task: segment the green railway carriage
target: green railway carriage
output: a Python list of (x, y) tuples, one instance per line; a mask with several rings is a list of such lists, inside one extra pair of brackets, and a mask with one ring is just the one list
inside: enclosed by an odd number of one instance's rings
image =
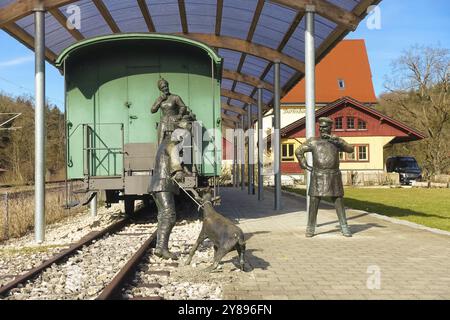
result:
[(150, 114), (151, 106), (160, 94), (156, 82), (162, 77), (170, 83), (171, 92), (180, 96), (188, 107), (196, 114), (200, 126), (193, 133), (193, 139), (198, 142), (191, 150), (193, 158), (197, 157), (196, 175), (191, 183), (198, 185), (221, 173), (221, 109), (220, 96), (222, 65), (222, 60), (215, 51), (201, 43), (173, 35), (151, 34), (119, 34), (94, 38), (79, 42), (66, 49), (59, 56), (55, 64), (63, 71), (65, 79), (66, 119), (67, 129), (67, 171), (69, 179), (84, 179), (86, 190), (95, 191), (105, 190), (108, 203), (116, 202), (120, 199), (124, 199), (127, 208), (132, 207), (135, 199), (146, 197), (148, 184), (151, 177), (157, 146), (157, 128), (161, 113)]

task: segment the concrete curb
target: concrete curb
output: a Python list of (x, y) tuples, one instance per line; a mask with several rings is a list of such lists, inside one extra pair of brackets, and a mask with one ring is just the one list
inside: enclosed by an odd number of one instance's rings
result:
[[(450, 232), (446, 231), (425, 226), (411, 222), (390, 217), (379, 214), (351, 208), (346, 207), (347, 210), (351, 210), (352, 212), (364, 214), (368, 215), (381, 220), (387, 221), (392, 223), (406, 226), (411, 228), (428, 231), (437, 234), (441, 235), (450, 236)], [(282, 190), (282, 193), (296, 197), (306, 199), (306, 197), (302, 195), (284, 190)], [(328, 201), (322, 200), (321, 203), (324, 203), (330, 206), (334, 207), (334, 204)]]

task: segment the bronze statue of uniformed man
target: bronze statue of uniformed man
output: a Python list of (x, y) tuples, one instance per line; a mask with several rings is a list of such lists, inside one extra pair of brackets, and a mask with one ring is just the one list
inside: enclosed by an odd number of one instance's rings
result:
[[(295, 151), (295, 153), (301, 167), (311, 172), (311, 179), (309, 187), (310, 204), (308, 215), (308, 223), (306, 231), (306, 237), (310, 237), (314, 236), (317, 218), (318, 209), (320, 201), (323, 197), (331, 197), (335, 205), (342, 233), (345, 237), (351, 237), (352, 235), (348, 227), (345, 212), (343, 200), (344, 193), (341, 173), (339, 167), (339, 152), (353, 153), (353, 147), (340, 138), (331, 134), (333, 121), (329, 118), (323, 117), (319, 119), (319, 125), (320, 137), (310, 138)], [(306, 152), (311, 152), (313, 157), (313, 167), (308, 165), (305, 156)]]
[(164, 138), (165, 135), (170, 135), (176, 128), (176, 123), (181, 120), (182, 116), (186, 114), (188, 109), (181, 98), (177, 95), (170, 93), (169, 84), (166, 80), (162, 78), (158, 82), (157, 84), (161, 94), (156, 100), (153, 105), (151, 109), (151, 113), (156, 113), (160, 108), (162, 113), (158, 129), (158, 143), (160, 144)]
[(158, 212), (158, 217), (157, 242), (154, 254), (165, 259), (178, 259), (173, 253), (169, 252), (168, 245), (170, 234), (176, 222), (176, 216), (174, 196), (179, 194), (179, 188), (172, 179), (173, 178), (179, 181), (183, 180), (185, 173), (180, 157), (180, 150), (179, 145), (183, 138), (190, 134), (191, 123), (185, 119), (181, 119), (177, 124), (177, 130), (170, 135), (165, 135), (158, 148), (155, 163), (154, 172), (149, 184), (148, 191), (152, 196), (157, 206)]

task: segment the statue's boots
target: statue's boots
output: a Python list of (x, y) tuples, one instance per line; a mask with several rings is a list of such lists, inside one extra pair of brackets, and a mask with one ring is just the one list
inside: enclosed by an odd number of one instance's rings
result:
[(308, 239), (309, 238), (313, 237), (315, 232), (315, 228), (313, 227), (307, 227), (305, 235)]
[(173, 227), (173, 225), (171, 226), (161, 226), (158, 228), (157, 235), (157, 242), (155, 250), (154, 249), (154, 254), (159, 257), (164, 259), (168, 259), (177, 260), (178, 258), (177, 256), (169, 251), (168, 246), (169, 239), (170, 233)]
[(352, 237), (352, 234), (350, 230), (349, 229), (348, 225), (342, 225), (341, 227), (341, 231), (344, 236), (347, 237)]
[(335, 202), (335, 205), (338, 218), (339, 221), (342, 234), (346, 237), (352, 237), (352, 234), (348, 226), (346, 216), (345, 210), (342, 198), (337, 198)]
[(318, 206), (319, 208), (320, 198), (318, 197), (311, 197), (310, 200), (310, 205), (308, 215), (308, 219), (306, 231), (305, 235), (308, 239), (309, 238), (313, 237), (315, 233), (315, 229), (317, 222)]

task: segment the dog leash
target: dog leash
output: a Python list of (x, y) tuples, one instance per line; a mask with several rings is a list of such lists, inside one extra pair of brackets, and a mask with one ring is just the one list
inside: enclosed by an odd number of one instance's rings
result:
[(177, 184), (179, 188), (183, 190), (188, 196), (190, 198), (197, 204), (198, 208), (197, 210), (200, 211), (201, 208), (204, 207), (204, 204), (201, 204), (192, 197), (187, 190), (186, 190), (172, 177), (171, 179)]

